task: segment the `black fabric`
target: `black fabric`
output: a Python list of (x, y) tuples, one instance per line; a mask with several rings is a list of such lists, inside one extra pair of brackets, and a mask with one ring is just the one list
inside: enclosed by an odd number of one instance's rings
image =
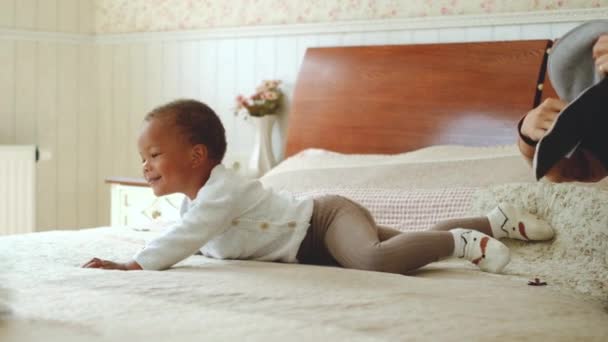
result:
[(596, 157), (597, 157), (606, 169), (608, 169), (608, 78), (606, 78), (598, 84), (595, 101), (597, 102), (596, 107), (592, 109), (593, 115), (587, 128), (586, 129), (587, 133), (582, 140), (581, 146), (592, 153)]
[(558, 162), (577, 146), (586, 149), (599, 159), (604, 166), (608, 168), (608, 77), (585, 90), (560, 113), (552, 129), (539, 141), (535, 158), (535, 174), (537, 179), (541, 178)]

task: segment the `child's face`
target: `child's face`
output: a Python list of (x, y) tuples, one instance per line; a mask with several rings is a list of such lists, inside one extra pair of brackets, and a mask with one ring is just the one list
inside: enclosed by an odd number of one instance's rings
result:
[(180, 136), (180, 132), (174, 125), (160, 119), (153, 119), (144, 123), (138, 141), (138, 148), (142, 161), (143, 175), (153, 190), (156, 196), (160, 196), (178, 192), (187, 194), (193, 190), (188, 188), (192, 182), (193, 173), (192, 160), (192, 146)]

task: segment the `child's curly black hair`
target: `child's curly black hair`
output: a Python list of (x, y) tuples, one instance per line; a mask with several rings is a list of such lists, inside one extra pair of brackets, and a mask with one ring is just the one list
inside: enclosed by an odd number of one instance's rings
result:
[(216, 113), (207, 105), (199, 101), (191, 99), (181, 99), (163, 105), (156, 108), (146, 115), (145, 121), (156, 119), (168, 120), (178, 128), (191, 144), (202, 144), (207, 147), (209, 158), (221, 162), (225, 155), (227, 144), (225, 134), (225, 129)]

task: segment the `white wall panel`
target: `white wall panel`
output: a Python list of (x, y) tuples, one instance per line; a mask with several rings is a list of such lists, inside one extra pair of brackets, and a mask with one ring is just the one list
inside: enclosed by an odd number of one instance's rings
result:
[(551, 37), (554, 38), (560, 37), (567, 33), (569, 31), (576, 27), (579, 23), (570, 23), (566, 22), (568, 23), (554, 23), (550, 25), (551, 29)]
[(273, 79), (276, 74), (276, 66), (277, 62), (276, 49), (276, 41), (275, 37), (263, 37), (255, 40), (255, 55), (253, 56), (255, 64), (254, 67), (254, 78), (259, 81), (264, 80)]
[(0, 126), (0, 144), (11, 144), (15, 143), (15, 104), (16, 100), (15, 93), (15, 49), (16, 42), (9, 40), (0, 40), (0, 95), (0, 120), (3, 123)]
[(179, 49), (181, 42), (165, 41), (163, 44), (163, 55), (162, 78), (162, 103), (172, 101), (180, 97), (178, 80), (179, 81), (180, 64), (182, 56)]
[(37, 0), (19, 0), (15, 2), (15, 28), (22, 29), (32, 29), (32, 30), (37, 28)]
[(185, 41), (180, 44), (179, 49), (179, 55), (182, 60), (177, 62), (179, 67), (178, 88), (179, 96), (183, 98), (191, 98), (198, 99), (200, 92), (200, 85), (201, 81), (200, 72), (200, 66), (201, 62), (200, 53), (200, 47), (197, 41)]
[(98, 175), (97, 158), (97, 147), (99, 140), (97, 134), (98, 108), (96, 100), (97, 96), (97, 80), (95, 71), (96, 56), (90, 45), (78, 46), (79, 59), (77, 72), (78, 90), (76, 115), (78, 124), (76, 133), (77, 143), (77, 227), (92, 227), (97, 226), (97, 192), (99, 187), (105, 187)]
[[(50, 154), (49, 158), (42, 159), (37, 164), (37, 221), (39, 230), (55, 229), (57, 225), (57, 211), (58, 165), (55, 156), (57, 149), (57, 124), (58, 72), (57, 68), (58, 58), (58, 51), (57, 44), (46, 42), (38, 42), (37, 67), (38, 73), (36, 105), (37, 121), (37, 145), (42, 153)], [(96, 182), (92, 178), (90, 182)]]
[(145, 102), (146, 111), (149, 111), (161, 104), (163, 101), (162, 95), (163, 91), (163, 74), (162, 69), (164, 64), (163, 61), (163, 42), (152, 42), (145, 44), (144, 52), (145, 52), (142, 62), (145, 66), (145, 76), (146, 80), (145, 89), (146, 93)]
[(43, 158), (37, 163), (37, 214), (36, 222), (39, 230), (97, 225), (97, 188), (98, 184), (96, 155), (98, 143), (91, 131), (96, 131), (97, 106), (94, 99), (97, 94), (96, 77), (92, 77), (95, 63), (91, 38), (77, 35), (60, 35), (52, 32), (78, 33), (81, 17), (92, 27), (92, 0), (1, 0), (0, 5), (0, 29), (6, 30), (0, 34), (0, 94), (0, 143), (37, 144)]
[[(78, 3), (79, 12), (78, 13), (78, 32), (85, 34), (91, 34), (94, 32), (95, 18), (95, 9), (93, 0), (75, 0), (79, 2)], [(43, 1), (47, 0), (40, 0)]]
[(58, 44), (58, 56), (57, 113), (57, 148), (55, 155), (58, 167), (57, 200), (58, 209), (57, 218), (57, 228), (73, 228), (78, 226), (77, 212), (78, 208), (78, 184), (77, 179), (79, 166), (78, 159), (78, 128), (80, 119), (77, 113), (78, 98), (80, 94), (78, 80), (78, 66), (80, 61), (78, 45)]
[[(236, 84), (235, 95), (239, 94), (248, 97), (254, 93), (256, 88), (260, 83), (258, 76), (262, 69), (256, 61), (256, 56), (264, 54), (260, 52), (264, 44), (256, 45), (256, 41), (248, 38), (236, 39), (236, 58), (235, 63), (236, 71), (235, 80)], [(235, 132), (237, 132), (231, 142), (231, 148), (237, 151), (245, 151), (250, 147), (254, 137), (254, 132), (251, 120), (246, 120), (246, 116), (239, 116), (235, 118)], [(273, 54), (276, 52), (274, 41), (272, 45), (273, 62), (277, 56)], [(246, 164), (241, 166), (246, 168)], [(231, 164), (232, 160), (227, 163)]]
[[(263, 80), (275, 79), (277, 72), (277, 65), (279, 62), (277, 54), (277, 44), (276, 37), (265, 37), (256, 40), (255, 44), (254, 69), (254, 78), (256, 86), (260, 84)], [(238, 153), (248, 157), (252, 147), (252, 142), (255, 136), (253, 127), (244, 127), (242, 124), (238, 131), (241, 138), (240, 146), (242, 146)], [(272, 132), (273, 147), (275, 148), (274, 155), (276, 159), (281, 143), (281, 131), (279, 128), (280, 123), (276, 123)], [(316, 40), (316, 36), (313, 38)], [(254, 89), (249, 90), (253, 91)]]
[(218, 80), (218, 42), (215, 40), (203, 40), (199, 42), (199, 47), (201, 62), (201, 93), (200, 98), (207, 104), (215, 108), (217, 105), (218, 91), (216, 87)]
[(492, 40), (493, 36), (493, 27), (471, 27), (469, 28), (465, 28), (465, 36), (463, 40), (471, 42), (488, 41)]
[(79, 21), (80, 9), (80, 4), (84, 2), (80, 0), (57, 0), (57, 30), (60, 32), (71, 32), (75, 33), (80, 32), (80, 25)]
[(234, 103), (233, 101), (236, 94), (236, 70), (235, 66), (236, 60), (236, 39), (231, 38), (218, 41), (217, 52), (217, 76), (216, 81), (217, 95), (215, 107), (212, 106), (221, 119), (226, 131), (228, 145), (227, 149), (228, 153), (236, 153), (237, 139), (238, 134), (236, 127), (235, 118), (233, 114)]
[(419, 30), (414, 30), (412, 33), (412, 43), (418, 44), (425, 43), (435, 43), (439, 42), (439, 30), (437, 29), (423, 29)]
[(507, 25), (503, 26), (500, 26), (493, 28), (493, 33), (492, 38), (498, 38), (498, 40), (516, 40), (521, 39), (521, 29), (522, 29), (520, 25)]
[[(278, 37), (276, 41), (277, 53), (277, 60), (281, 62), (277, 64), (276, 71), (276, 77), (282, 81), (282, 88), (286, 97), (284, 103), (288, 104), (292, 98), (296, 80), (299, 69), (299, 65), (298, 61), (299, 57), (297, 49), (297, 41), (291, 37)], [(287, 115), (280, 115), (278, 122), (278, 127), (283, 132), (281, 142), (281, 146), (285, 146), (287, 128), (288, 124)], [(332, 39), (341, 44), (342, 39), (342, 34), (335, 34)], [(287, 112), (287, 108), (283, 108), (283, 113)], [(276, 157), (282, 157), (282, 154), (277, 154)]]
[(0, 3), (0, 27), (13, 28), (15, 24), (15, 10), (16, 12), (15, 1), (17, 0), (2, 0)]
[[(306, 50), (311, 47), (318, 47), (318, 35), (303, 35), (297, 37), (297, 54), (296, 56), (297, 60), (296, 67), (298, 72), (304, 57)], [(359, 42), (363, 41), (361, 35), (359, 35)]]
[(465, 29), (463, 28), (452, 28), (450, 29), (439, 29), (438, 37), (438, 41), (443, 43), (458, 42), (462, 42), (467, 40), (466, 35)]
[[(97, 106), (98, 123), (97, 130), (98, 143), (97, 150), (97, 162), (98, 182), (102, 182), (105, 178), (116, 175), (113, 170), (113, 163), (115, 163), (116, 154), (120, 151), (115, 151), (112, 143), (114, 123), (112, 119), (113, 111), (113, 106), (112, 104), (114, 95), (113, 88), (113, 47), (109, 45), (102, 45), (94, 47), (97, 58), (97, 74), (98, 90), (96, 95), (98, 99)], [(100, 186), (98, 189), (98, 219), (97, 221), (99, 225), (110, 225), (110, 193), (109, 186)]]
[(552, 37), (551, 30), (551, 26), (546, 24), (527, 24), (521, 26), (521, 39), (542, 39)]
[(112, 136), (111, 143), (115, 152), (113, 160), (112, 176), (131, 174), (128, 166), (136, 148), (134, 142), (129, 139), (130, 119), (131, 113), (129, 112), (131, 96), (130, 93), (130, 86), (131, 80), (129, 76), (130, 67), (129, 45), (115, 45), (112, 50), (113, 54), (112, 71), (113, 76), (112, 93)]
[(57, 0), (39, 0), (37, 6), (36, 17), (37, 15), (37, 28), (40, 30), (52, 32), (53, 31), (57, 31), (58, 25), (58, 20), (57, 16), (58, 12), (57, 7)]
[[(327, 47), (340, 46), (341, 42), (341, 35), (339, 34), (324, 34), (318, 36), (318, 40), (317, 42), (319, 47)], [(279, 48), (278, 50), (277, 48), (277, 54), (278, 52)]]
[(350, 33), (343, 33), (342, 36), (341, 46), (357, 46), (362, 45), (362, 41), (361, 32), (354, 32)]
[[(128, 140), (134, 145), (145, 114), (149, 111), (146, 104), (147, 100), (146, 96), (147, 86), (146, 64), (147, 60), (146, 55), (146, 46), (142, 44), (135, 44), (130, 46), (129, 65), (130, 65), (129, 72), (129, 95), (130, 100), (129, 103), (128, 118), (126, 118)], [(141, 159), (137, 149), (132, 147), (128, 156), (128, 163), (129, 173), (134, 175), (141, 174)]]
[[(292, 37), (278, 37), (276, 41), (277, 60), (281, 62), (277, 64), (275, 73), (277, 78), (283, 80), (283, 86), (287, 88), (287, 93), (290, 94), (293, 89), (295, 79), (299, 70), (298, 59), (299, 57), (297, 47), (297, 40)], [(338, 44), (333, 46), (340, 46), (342, 39), (341, 35), (336, 35), (331, 39), (336, 41)]]
[(388, 40), (389, 32), (385, 31), (376, 31), (374, 32), (363, 32), (361, 35), (361, 45), (372, 45), (387, 44)]
[(410, 30), (393, 30), (388, 32), (387, 39), (387, 44), (399, 45), (400, 44), (411, 44), (413, 40), (413, 32)]
[(26, 41), (16, 42), (15, 61), (15, 142), (18, 144), (29, 144), (36, 140), (36, 100), (37, 96), (36, 91), (37, 71), (36, 58), (37, 54), (35, 42)]

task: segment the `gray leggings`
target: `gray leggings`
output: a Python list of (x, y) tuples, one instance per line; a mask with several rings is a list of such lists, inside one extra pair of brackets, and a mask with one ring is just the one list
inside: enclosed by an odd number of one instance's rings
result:
[(329, 195), (314, 199), (314, 206), (311, 224), (298, 252), (299, 263), (309, 264), (341, 266), (347, 268), (405, 274), (427, 264), (452, 255), (454, 244), (452, 235), (448, 230), (455, 228), (464, 228), (477, 230), (492, 236), (490, 225), (486, 217), (454, 219), (441, 222), (426, 231), (410, 232), (401, 232), (394, 229), (377, 225), (368, 210), (347, 198), (335, 195)]

